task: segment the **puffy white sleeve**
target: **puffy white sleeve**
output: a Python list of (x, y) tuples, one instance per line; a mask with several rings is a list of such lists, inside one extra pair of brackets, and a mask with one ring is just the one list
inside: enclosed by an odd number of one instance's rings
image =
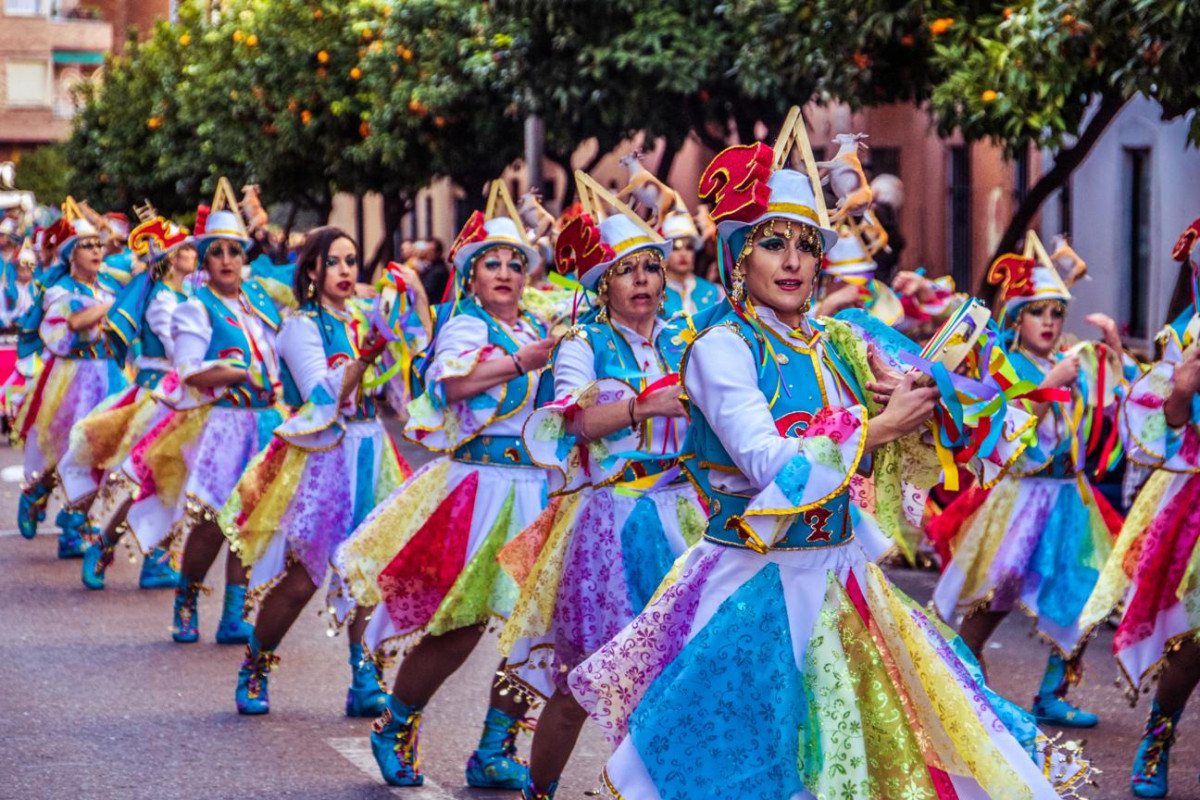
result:
[(555, 399), (560, 400), (596, 380), (595, 359), (592, 347), (585, 339), (577, 335), (563, 340), (559, 346), (553, 367)]
[(174, 344), (172, 328), (172, 319), (175, 311), (180, 304), (178, 298), (172, 291), (159, 291), (151, 300), (147, 307), (145, 314), (146, 323), (149, 328), (163, 343), (167, 359), (173, 361), (174, 357)]
[(308, 402), (314, 388), (327, 377), (328, 366), (320, 333), (316, 324), (310, 317), (303, 315), (296, 315), (287, 318), (282, 324), (277, 340), (277, 348), (281, 359), (287, 366), (303, 400)]
[(174, 343), (174, 353), (173, 362), (182, 381), (223, 362), (219, 360), (205, 360), (212, 335), (212, 328), (206, 308), (199, 300), (190, 299), (176, 308), (171, 321), (171, 338)]

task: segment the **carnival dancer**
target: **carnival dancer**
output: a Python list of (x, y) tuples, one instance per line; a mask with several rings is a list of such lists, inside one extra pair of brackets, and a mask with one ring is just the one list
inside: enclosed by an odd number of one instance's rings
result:
[[(193, 238), (176, 224), (160, 217), (152, 217), (139, 224), (130, 235), (130, 248), (146, 266), (118, 295), (107, 316), (106, 330), (113, 353), (124, 359), (136, 352), (134, 384), (108, 400), (76, 424), (71, 433), (71, 445), (63, 461), (63, 488), (70, 502), (90, 505), (97, 530), (84, 558), (80, 578), (87, 589), (104, 589), (106, 568), (111, 564), (120, 533), (116, 522), (123, 520), (123, 511), (135, 496), (131, 465), (126, 463), (134, 445), (173, 411), (155, 391), (175, 388), (178, 380), (173, 368), (174, 348), (171, 326), (175, 309), (186, 300), (185, 283), (196, 271), (197, 254)], [(180, 580), (169, 551), (159, 545), (145, 552), (138, 584), (142, 589), (174, 588)], [(116, 514), (108, 507), (120, 507)]]
[[(1120, 359), (1121, 345), (1112, 319), (1100, 314), (1087, 317), (1103, 331), (1105, 344), (1084, 343), (1067, 351), (1060, 348), (1063, 325), (1071, 293), (1033, 231), (1027, 233), (1025, 253), (1001, 256), (989, 271), (989, 281), (1001, 284), (1001, 324), (1013, 338), (1007, 354), (1022, 379), (1063, 398), (1034, 403), (1039, 443), (990, 492), (967, 492), (943, 512), (958, 531), (946, 533), (952, 554), (932, 598), (939, 613), (946, 621), (965, 613), (958, 633), (979, 659), (990, 635), (1013, 608), (1020, 607), (1034, 618), (1038, 632), (1053, 648), (1032, 708), (1039, 722), (1069, 727), (1092, 727), (1099, 721), (1097, 715), (1078, 709), (1065, 699), (1067, 689), (1081, 679), (1080, 659), (1091, 629), (1080, 623), (1080, 614), (1108, 557), (1122, 520), (1084, 473), (1086, 455), (1104, 445), (1101, 426), (1105, 417), (1114, 422), (1123, 375)], [(1102, 460), (1107, 464), (1119, 455), (1114, 424)]]
[[(22, 324), (50, 354), (34, 386), (25, 399), (17, 423), (19, 437), (25, 439), (25, 485), (19, 503), (18, 527), (25, 538), (33, 538), (53, 487), (59, 482), (58, 463), (68, 449), (71, 428), (110, 394), (123, 388), (126, 382), (119, 362), (113, 358), (102, 331), (102, 323), (116, 292), (100, 275), (102, 243), (96, 230), (83, 216), (70, 196), (64, 205), (64, 217), (72, 232), (58, 244), (59, 265), (47, 273), (40, 301), (25, 317)], [(81, 557), (86, 547), (80, 531), (88, 523), (84, 509), (66, 504), (56, 519), (61, 529), (58, 550), (59, 558)]]
[[(222, 512), (222, 525), (251, 576), (250, 604), (260, 607), (246, 657), (239, 671), (234, 700), (240, 714), (269, 713), (268, 673), (279, 660), (274, 652), (307, 602), (324, 583), (334, 551), (376, 506), (411, 474), (377, 416), (376, 398), (384, 390), (374, 365), (388, 341), (353, 304), (359, 262), (356, 243), (339, 228), (325, 227), (309, 232), (295, 268), (294, 295), (303, 299), (298, 313), (283, 320), (277, 341), (285, 403), (299, 410), (278, 428), (270, 445), (249, 465)], [(348, 625), (352, 681), (345, 702), (346, 715), (377, 717), (386, 705), (375, 662), (363, 654), (362, 635), (372, 608), (346, 608), (336, 576), (330, 588), (331, 606), (341, 622), (350, 616)], [(418, 302), (425, 303), (418, 276), (411, 270), (403, 270), (402, 281), (417, 290)]]
[(1169, 756), (1182, 712), (1200, 677), (1200, 482), (1200, 406), (1195, 402), (1200, 389), (1200, 315), (1197, 304), (1198, 266), (1189, 256), (1200, 233), (1200, 218), (1186, 229), (1172, 250), (1190, 285), (1192, 303), (1158, 335), (1162, 357), (1131, 384), (1123, 407), (1122, 432), (1131, 462), (1155, 468), (1131, 507), (1119, 538), (1081, 618), (1086, 625), (1101, 622), (1124, 601), (1123, 613), (1113, 640), (1113, 649), (1132, 702), (1158, 677), (1147, 724), (1132, 766), (1131, 791), (1138, 797), (1158, 798), (1167, 796)]
[[(341, 548), (334, 562), (359, 607), (378, 606), (366, 633), (366, 643), (375, 652), (401, 637), (417, 639), (399, 667), (385, 711), (373, 727), (372, 748), (384, 778), (391, 785), (421, 785), (418, 734), (423, 709), (444, 681), (469, 657), (491, 620), (509, 616), (519, 588), (495, 561), (498, 550), (534, 521), (547, 503), (545, 472), (532, 462), (520, 435), (534, 404), (540, 376), (553, 346), (542, 322), (522, 311), (519, 300), (530, 260), (536, 257), (502, 181), (494, 181), (485, 214), (472, 214), (451, 252), (456, 284), (454, 304), (441, 310), (424, 377), (424, 394), (412, 403), (405, 435), (429, 449), (448, 454), (425, 465), (376, 509)], [(513, 693), (493, 687), (481, 742), (467, 764), (466, 779), (471, 786), (521, 789), (528, 778), (527, 766), (515, 759), (515, 741), (527, 704)]]
[[(584, 289), (599, 293), (599, 321), (570, 329), (557, 348), (553, 368), (556, 400), (534, 412), (525, 426), (525, 442), (533, 460), (549, 468), (551, 493), (562, 496), (530, 527), (500, 552), (500, 562), (523, 588), (501, 637), (501, 651), (507, 656), (501, 679), (533, 701), (547, 701), (534, 735), (526, 797), (551, 797), (587, 716), (569, 692), (566, 674), (619, 632), (643, 608), (678, 556), (704, 532), (706, 513), (697, 494), (678, 465), (688, 425), (677, 375), (689, 328), (686, 318), (667, 322), (660, 315), (666, 289), (663, 262), (672, 253), (661, 235), (586, 175), (579, 176), (579, 192), (590, 212), (573, 220), (558, 236), (556, 261), (560, 273), (577, 274)], [(605, 219), (605, 203), (616, 211)]]
[[(280, 319), (268, 294), (254, 283), (242, 283), (246, 248), (250, 241), (231, 191), (225, 197), (220, 188), (196, 245), (208, 282), (177, 307), (172, 318), (174, 361), (182, 392), (191, 402), (175, 402), (176, 408), (134, 446), (132, 456), (142, 492), (175, 513), (169, 534), (185, 540), (174, 606), (173, 640), (183, 644), (199, 640), (197, 602), (205, 577), (225, 541), (217, 517), (248, 463), (270, 440), (274, 429), (282, 422), (278, 368), (274, 339)], [(226, 558), (226, 590), (215, 641), (222, 644), (248, 644), (252, 628), (243, 618), (247, 577), (238, 557)], [(155, 543), (134, 527), (143, 548)], [(139, 499), (130, 510), (129, 521), (143, 500)]]
[[(683, 357), (683, 383), (693, 409), (691, 423), (697, 463), (711, 485), (709, 522), (703, 541), (692, 548), (679, 576), (621, 633), (568, 676), (572, 691), (617, 747), (603, 775), (603, 791), (611, 798), (647, 798), (972, 797), (1055, 797), (1055, 790), (1031, 757), (1036, 733), (1028, 716), (989, 693), (972, 665), (917, 606), (894, 589), (870, 559), (889, 547), (867, 517), (848, 504), (849, 476), (869, 466), (872, 453), (927, 424), (938, 399), (937, 389), (917, 389), (909, 375), (891, 389), (870, 382), (864, 346), (837, 333), (838, 321), (817, 322), (807, 315), (822, 253), (834, 243), (816, 176), (783, 168), (800, 118), (794, 108), (774, 151), (763, 143), (730, 148), (717, 156), (702, 177), (701, 193), (714, 196), (729, 295)], [(885, 408), (868, 420), (867, 407), (881, 388), (889, 393)], [(1015, 737), (997, 714), (1022, 734)], [(805, 162), (813, 161), (804, 136)]]
[(33, 306), (35, 285), (33, 279), (34, 272), (37, 266), (37, 259), (29, 240), (24, 239), (13, 261), (11, 270), (7, 270), (3, 290), (3, 309), (0, 313), (0, 323), (5, 327), (15, 324)]
[(691, 214), (676, 193), (676, 205), (664, 215), (661, 226), (662, 234), (671, 244), (671, 251), (666, 262), (667, 289), (664, 312), (668, 319), (679, 314), (694, 315), (713, 306), (723, 298), (724, 294), (720, 286), (695, 274), (695, 261), (697, 252), (701, 249), (701, 235)]

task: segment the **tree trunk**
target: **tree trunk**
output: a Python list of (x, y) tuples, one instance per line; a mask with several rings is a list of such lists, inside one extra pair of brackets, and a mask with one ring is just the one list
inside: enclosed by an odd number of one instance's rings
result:
[(408, 204), (405, 198), (399, 193), (385, 192), (383, 196), (383, 209), (384, 235), (375, 251), (368, 265), (368, 273), (374, 279), (383, 265), (396, 259), (397, 254), (395, 242), (397, 233), (407, 210)]
[(671, 137), (666, 137), (664, 144), (664, 149), (656, 171), (656, 177), (660, 180), (666, 183), (671, 168), (679, 149), (679, 145), (674, 142)]
[[(1074, 145), (1057, 153), (1053, 167), (1036, 182), (1016, 209), (989, 262), (993, 262), (1003, 254), (1014, 250), (1017, 242), (1025, 233), (1044, 202), (1052, 194), (1064, 186), (1073, 172), (1086, 158), (1100, 137), (1127, 101), (1119, 91), (1111, 90), (1102, 95), (1099, 107)], [(987, 282), (985, 275), (977, 295), (990, 304), (994, 299), (998, 287)]]

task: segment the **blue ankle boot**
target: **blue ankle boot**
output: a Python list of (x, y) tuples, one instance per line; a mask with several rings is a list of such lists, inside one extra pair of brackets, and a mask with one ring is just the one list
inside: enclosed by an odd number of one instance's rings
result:
[(87, 544), (83, 538), (82, 533), (89, 528), (86, 513), (80, 510), (70, 510), (63, 508), (56, 517), (56, 522), (62, 530), (58, 543), (58, 558), (62, 559), (81, 558), (87, 548)]
[(420, 770), (419, 729), (423, 709), (402, 703), (389, 693), (386, 698), (386, 706), (382, 714), (373, 724), (370, 738), (373, 754), (385, 781), (391, 786), (419, 786), (423, 784), (423, 776)]
[(223, 610), (215, 638), (218, 644), (248, 644), (254, 627), (243, 619), (247, 586), (228, 585), (225, 590)]
[(365, 656), (363, 646), (359, 644), (351, 644), (349, 662), (352, 668), (352, 682), (348, 690), (345, 707), (346, 716), (374, 718), (380, 716), (386, 707), (386, 694), (381, 686), (379, 673), (374, 661)]
[(52, 490), (39, 482), (22, 491), (19, 498), (18, 523), (18, 528), (22, 536), (27, 539), (33, 539), (36, 535), (38, 523), (46, 519), (46, 507)]
[(528, 765), (516, 758), (516, 738), (523, 721), (495, 708), (489, 708), (478, 747), (469, 759), (466, 769), (466, 779), (469, 786), (481, 788), (524, 790), (529, 778)]
[(553, 800), (558, 786), (558, 781), (553, 782), (544, 790), (539, 790), (531, 779), (522, 790), (521, 800)]
[(113, 560), (114, 554), (114, 547), (106, 544), (102, 541), (97, 541), (87, 547), (84, 555), (81, 573), (81, 578), (85, 587), (91, 590), (101, 590), (105, 588), (105, 576), (106, 570)]
[(1170, 750), (1175, 738), (1175, 730), (1183, 709), (1170, 714), (1164, 714), (1155, 700), (1145, 728), (1145, 733), (1137, 751), (1131, 774), (1131, 791), (1135, 796), (1145, 798), (1162, 798), (1168, 794), (1168, 771)]
[(268, 674), (278, 663), (279, 659), (273, 651), (261, 650), (253, 635), (246, 649), (246, 657), (239, 670), (235, 696), (235, 702), (240, 715), (260, 715), (269, 713)]
[(1069, 680), (1068, 671), (1069, 663), (1056, 653), (1052, 653), (1048, 660), (1045, 674), (1032, 708), (1033, 713), (1039, 723), (1076, 728), (1089, 728), (1099, 724), (1097, 715), (1081, 710), (1065, 700), (1064, 695), (1069, 684), (1076, 681)]
[(180, 643), (193, 643), (198, 641), (198, 597), (202, 588), (202, 582), (187, 581), (182, 575), (175, 591), (173, 630), (172, 636), (174, 641)]
[(171, 588), (178, 585), (180, 577), (179, 572), (174, 568), (169, 552), (161, 548), (155, 548), (149, 555), (144, 558), (139, 579), (139, 587), (143, 589), (150, 589)]

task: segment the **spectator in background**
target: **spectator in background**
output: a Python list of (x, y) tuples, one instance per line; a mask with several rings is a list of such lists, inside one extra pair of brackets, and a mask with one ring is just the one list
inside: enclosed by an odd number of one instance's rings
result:
[(417, 259), (417, 269), (427, 296), (432, 304), (438, 303), (444, 295), (449, 278), (449, 271), (444, 256), (444, 245), (438, 238), (432, 238), (424, 243), (424, 249), (416, 249)]

